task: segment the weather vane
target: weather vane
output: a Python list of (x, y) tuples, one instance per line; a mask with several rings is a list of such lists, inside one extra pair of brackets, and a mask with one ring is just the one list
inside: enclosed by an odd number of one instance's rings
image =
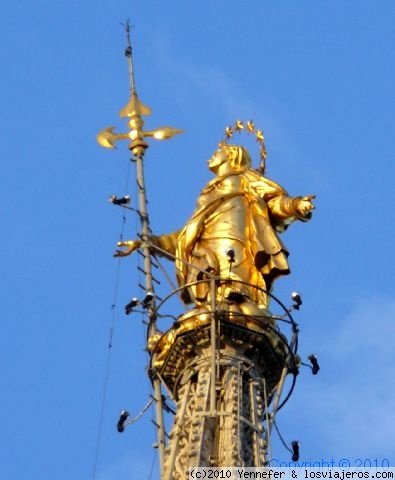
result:
[(135, 85), (133, 63), (133, 58), (130, 35), (130, 26), (129, 21), (124, 25), (127, 37), (127, 46), (125, 50), (125, 55), (128, 61), (130, 86), (130, 99), (126, 106), (121, 110), (119, 114), (121, 118), (129, 118), (128, 123), (130, 130), (126, 133), (114, 133), (115, 126), (111, 126), (104, 129), (97, 135), (98, 144), (106, 148), (115, 148), (115, 143), (119, 140), (123, 139), (130, 140), (129, 148), (135, 156), (143, 155), (148, 145), (144, 140), (145, 137), (152, 137), (158, 140), (170, 139), (177, 134), (183, 133), (183, 130), (167, 126), (157, 128), (149, 131), (143, 130), (144, 122), (142, 117), (151, 115), (151, 109), (140, 101), (138, 97)]

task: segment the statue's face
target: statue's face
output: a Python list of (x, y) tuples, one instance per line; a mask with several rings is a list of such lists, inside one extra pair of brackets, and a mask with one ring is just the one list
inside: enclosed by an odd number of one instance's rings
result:
[(227, 162), (228, 158), (226, 150), (223, 148), (221, 148), (216, 151), (208, 161), (208, 166), (211, 171), (215, 173), (217, 173), (218, 169), (223, 163)]

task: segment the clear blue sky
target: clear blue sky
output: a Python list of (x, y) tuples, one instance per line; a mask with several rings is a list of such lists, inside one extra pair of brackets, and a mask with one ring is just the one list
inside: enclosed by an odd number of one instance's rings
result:
[[(395, 3), (391, 0), (335, 0), (153, 1), (21, 1), (3, 4), (0, 48), (2, 64), (1, 111), (2, 153), (2, 314), (0, 424), (0, 476), (8, 480), (91, 480), (97, 438), (117, 261), (111, 257), (121, 229), (121, 211), (107, 202), (109, 194), (124, 194), (129, 153), (122, 146), (113, 152), (102, 149), (95, 142), (96, 132), (109, 125), (126, 128), (117, 114), (128, 100), (127, 65), (122, 53), (126, 42), (119, 23), (129, 18), (135, 26), (133, 33), (137, 89), (141, 100), (153, 109), (147, 128), (170, 124), (187, 132), (171, 141), (153, 145), (147, 153), (146, 172), (152, 227), (157, 234), (181, 227), (193, 210), (197, 194), (211, 176), (205, 163), (222, 137), (224, 127), (238, 118), (251, 119), (264, 130), (268, 152), (268, 174), (295, 195), (315, 193), (317, 210), (311, 223), (293, 225), (283, 238), (291, 253), (292, 276), (278, 281), (276, 293), (285, 300), (293, 289), (302, 291), (305, 305), (296, 318), (301, 326), (301, 352), (304, 357), (316, 351), (323, 369), (316, 378), (304, 369), (291, 401), (277, 419), (286, 441), (301, 440), (301, 461), (387, 459), (395, 466), (394, 398), (395, 322), (393, 239), (394, 235), (394, 47)], [(148, 400), (149, 386), (145, 372), (144, 331), (139, 316), (124, 316), (123, 307), (137, 292), (136, 258), (122, 260), (108, 391), (96, 480), (148, 479), (153, 457), (152, 442), (156, 441), (150, 413), (120, 436), (114, 429), (121, 407), (136, 415)], [(137, 224), (132, 215), (127, 220), (125, 236), (135, 237)], [(289, 454), (275, 441), (274, 457), (288, 462)], [(134, 187), (126, 189), (134, 198)]]

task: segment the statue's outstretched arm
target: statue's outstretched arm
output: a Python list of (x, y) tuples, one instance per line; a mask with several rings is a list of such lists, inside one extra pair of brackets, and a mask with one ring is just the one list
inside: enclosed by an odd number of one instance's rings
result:
[(315, 195), (311, 195), (300, 197), (291, 197), (283, 195), (275, 196), (267, 202), (276, 230), (281, 231), (285, 230), (288, 226), (288, 225), (296, 220), (307, 221), (311, 218), (314, 207), (312, 201), (315, 197)]
[(151, 248), (153, 253), (166, 258), (172, 261), (174, 261), (176, 253), (178, 238), (181, 231), (177, 231), (169, 234), (165, 234), (158, 236), (151, 236), (150, 240), (153, 246)]
[(284, 195), (279, 195), (272, 198), (267, 202), (271, 215), (278, 221), (286, 223), (290, 223), (295, 220), (307, 221), (311, 218), (312, 210), (315, 208), (312, 202), (316, 195), (314, 195), (291, 197)]
[(264, 199), (269, 209), (272, 218), (280, 229), (286, 226), (296, 220), (306, 221), (311, 218), (312, 210), (315, 208), (312, 201), (315, 197), (315, 195), (293, 197), (289, 196), (285, 189), (275, 182), (267, 178), (263, 177), (253, 170), (248, 170), (245, 174), (248, 184), (255, 192)]
[[(171, 260), (174, 260), (177, 244), (177, 240), (180, 232), (176, 231), (171, 233), (158, 236), (151, 236), (150, 238), (152, 253), (161, 256), (165, 257)], [(142, 246), (142, 240), (129, 240), (127, 241), (122, 241), (117, 243), (117, 247), (126, 247), (126, 249), (124, 250), (117, 249), (115, 253), (114, 252), (114, 257), (121, 257), (128, 256)]]
[(312, 215), (312, 211), (316, 208), (312, 202), (313, 199), (315, 199), (315, 195), (306, 195), (308, 196), (298, 197), (294, 198), (293, 202), (295, 203), (296, 207), (295, 207), (298, 214), (298, 219), (303, 220), (301, 221), (306, 221), (310, 219)]

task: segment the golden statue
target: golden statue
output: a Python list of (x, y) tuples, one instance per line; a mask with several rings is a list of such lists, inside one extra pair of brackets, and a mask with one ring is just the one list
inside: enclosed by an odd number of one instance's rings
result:
[[(181, 230), (168, 234), (150, 237), (151, 247), (155, 253), (175, 261), (177, 281), (180, 287), (187, 285), (182, 292), (182, 298), (185, 303), (201, 304), (209, 300), (210, 283), (202, 280), (218, 277), (216, 300), (230, 299), (240, 303), (245, 301), (252, 302), (262, 309), (268, 306), (268, 297), (266, 292), (270, 292), (275, 279), (290, 272), (287, 259), (288, 253), (277, 233), (285, 230), (289, 224), (295, 220), (308, 221), (311, 217), (314, 195), (300, 197), (290, 197), (283, 188), (257, 171), (251, 168), (251, 158), (245, 147), (221, 143), (219, 148), (208, 161), (208, 167), (217, 176), (203, 188), (197, 202), (196, 211)], [(114, 256), (127, 256), (141, 246), (141, 240), (118, 242), (118, 247), (126, 247), (126, 250), (117, 250)], [(188, 285), (200, 281), (194, 285)]]

